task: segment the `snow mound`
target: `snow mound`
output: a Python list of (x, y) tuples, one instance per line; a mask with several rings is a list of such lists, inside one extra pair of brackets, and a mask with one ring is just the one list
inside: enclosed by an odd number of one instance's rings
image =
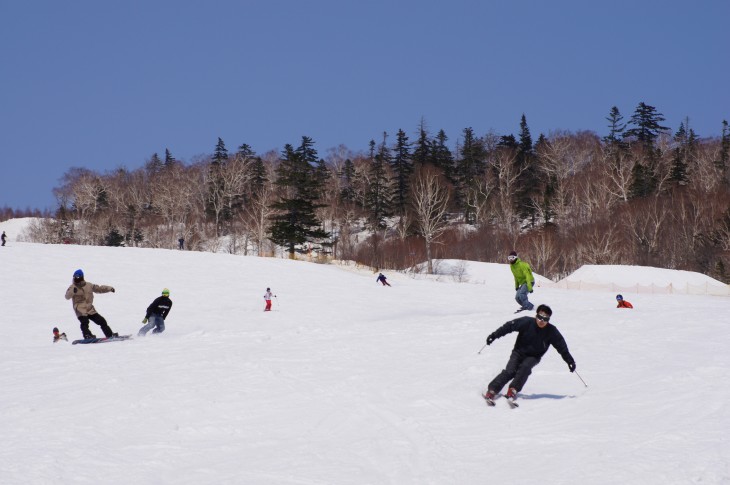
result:
[(706, 275), (696, 272), (639, 266), (613, 265), (584, 265), (567, 277), (557, 282), (554, 287), (570, 289), (600, 289), (626, 292), (647, 293), (676, 293), (722, 295), (730, 295), (730, 288), (725, 284)]

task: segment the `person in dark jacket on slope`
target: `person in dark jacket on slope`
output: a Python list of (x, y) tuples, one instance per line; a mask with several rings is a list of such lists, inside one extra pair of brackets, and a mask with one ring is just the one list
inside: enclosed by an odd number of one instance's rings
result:
[(146, 324), (138, 331), (138, 336), (145, 336), (149, 330), (154, 329), (151, 333), (155, 334), (164, 332), (165, 328), (164, 322), (172, 307), (172, 302), (169, 297), (169, 289), (166, 288), (162, 290), (161, 296), (155, 299), (148, 307), (142, 323)]
[(523, 317), (507, 322), (486, 338), (487, 345), (491, 345), (495, 340), (512, 332), (519, 332), (509, 360), (505, 368), (489, 383), (487, 392), (484, 396), (490, 404), (494, 398), (511, 379), (506, 397), (514, 400), (525, 384), (534, 366), (538, 364), (551, 345), (556, 349), (568, 366), (570, 372), (575, 372), (576, 364), (570, 353), (565, 340), (557, 328), (548, 322), (553, 314), (549, 306), (542, 304), (537, 307), (536, 317)]

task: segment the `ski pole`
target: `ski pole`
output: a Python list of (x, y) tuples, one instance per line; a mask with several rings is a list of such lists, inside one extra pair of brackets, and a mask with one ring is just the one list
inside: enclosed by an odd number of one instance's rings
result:
[(484, 343), (486, 344), (478, 351), (478, 354), (481, 354), (481, 351), (489, 344)]
[(578, 371), (574, 371), (575, 375), (579, 378), (586, 388), (587, 387), (589, 386), (585, 383), (585, 382), (577, 372)]

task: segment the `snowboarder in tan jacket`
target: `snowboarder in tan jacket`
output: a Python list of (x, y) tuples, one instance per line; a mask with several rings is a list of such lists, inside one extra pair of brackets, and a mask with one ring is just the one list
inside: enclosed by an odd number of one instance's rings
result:
[(96, 338), (94, 334), (89, 330), (89, 322), (92, 321), (101, 327), (106, 338), (119, 336), (112, 331), (104, 317), (97, 312), (93, 305), (94, 293), (100, 293), (115, 292), (114, 287), (103, 285), (98, 285), (85, 281), (83, 271), (79, 269), (73, 273), (73, 282), (66, 291), (65, 298), (72, 301), (74, 311), (79, 321), (82, 334), (84, 339)]

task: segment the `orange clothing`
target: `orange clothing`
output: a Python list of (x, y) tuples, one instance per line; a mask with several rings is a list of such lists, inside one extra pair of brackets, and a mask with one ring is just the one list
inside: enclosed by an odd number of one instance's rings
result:
[(633, 305), (629, 302), (625, 300), (619, 300), (618, 303), (617, 308), (627, 308), (632, 309), (633, 307)]

